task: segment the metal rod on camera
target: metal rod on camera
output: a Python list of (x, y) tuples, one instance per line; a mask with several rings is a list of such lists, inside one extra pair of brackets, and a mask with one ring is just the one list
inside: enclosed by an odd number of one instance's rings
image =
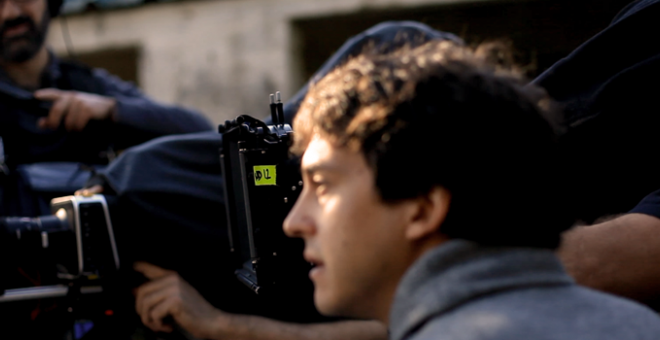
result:
[[(64, 297), (67, 296), (70, 287), (65, 285), (56, 285), (52, 286), (32, 287), (27, 288), (7, 289), (4, 294), (0, 296), (0, 303), (48, 298)], [(80, 293), (84, 295), (90, 294), (101, 293), (103, 290), (101, 286), (87, 286), (80, 288)]]
[(277, 109), (279, 118), (279, 124), (284, 125), (285, 121), (284, 118), (284, 114), (283, 105), (281, 101), (281, 95), (279, 91), (276, 92), (277, 105)]
[(272, 121), (273, 125), (277, 125), (278, 123), (277, 107), (275, 102), (275, 98), (274, 94), (270, 94), (270, 108)]

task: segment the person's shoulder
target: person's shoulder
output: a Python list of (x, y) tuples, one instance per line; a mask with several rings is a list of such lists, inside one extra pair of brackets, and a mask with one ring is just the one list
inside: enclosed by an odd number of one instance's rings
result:
[(492, 310), (500, 310), (511, 324), (511, 328), (505, 330), (514, 334), (528, 334), (527, 338), (534, 338), (536, 334), (555, 334), (558, 339), (608, 340), (621, 339), (656, 339), (660, 331), (660, 317), (647, 307), (631, 300), (623, 298), (577, 285), (572, 284), (558, 287), (538, 287), (502, 295), (500, 300), (495, 299), (491, 302)]
[(122, 80), (117, 76), (113, 74), (107, 70), (103, 68), (96, 67), (92, 67), (86, 64), (76, 60), (62, 59), (57, 59), (57, 66), (62, 73), (66, 74), (75, 73), (84, 74), (91, 77), (95, 78), (97, 81), (101, 81), (107, 83), (127, 83)]
[(57, 59), (56, 62), (57, 66), (61, 72), (65, 73), (76, 72), (83, 72), (88, 74), (92, 74), (94, 69), (91, 67), (81, 62), (75, 60), (63, 59)]
[(575, 324), (585, 322), (599, 328), (602, 332), (601, 339), (657, 339), (660, 332), (660, 316), (648, 307), (637, 302), (626, 298), (595, 290), (581, 286), (576, 286), (573, 305), (577, 308), (581, 305), (582, 309), (573, 314)]
[(101, 68), (91, 68), (90, 71), (91, 75), (99, 82), (104, 84), (105, 90), (109, 95), (122, 94), (127, 94), (133, 96), (141, 96), (143, 95), (136, 85), (136, 84), (131, 81), (126, 81), (122, 79), (118, 76), (109, 72), (105, 69)]
[(647, 327), (653, 329), (654, 334), (660, 334), (660, 317), (650, 308), (635, 301), (622, 297), (581, 286), (575, 286), (575, 292), (574, 296), (575, 304), (580, 304), (584, 308), (583, 312), (589, 312), (592, 317), (617, 322), (617, 320), (630, 326), (635, 325), (643, 326), (640, 331)]
[(656, 339), (660, 331), (660, 317), (648, 308), (635, 302), (575, 285), (553, 287), (539, 287), (519, 289), (487, 295), (430, 319), (413, 334), (409, 335), (405, 340), (490, 340), (547, 338), (560, 339), (603, 340), (626, 339)]
[(82, 72), (98, 77), (115, 77), (106, 70), (102, 68), (93, 67), (74, 59), (64, 59), (56, 58), (55, 62), (60, 71), (64, 73), (73, 72)]
[(511, 337), (512, 320), (504, 314), (491, 313), (492, 311), (484, 310), (477, 313), (456, 313), (456, 311), (451, 311), (444, 315), (438, 315), (430, 319), (415, 331), (404, 338), (406, 340), (487, 340), (516, 339), (521, 337)]

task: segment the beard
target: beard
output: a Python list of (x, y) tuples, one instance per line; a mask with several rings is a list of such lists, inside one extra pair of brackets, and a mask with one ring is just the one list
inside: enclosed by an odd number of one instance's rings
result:
[[(4, 62), (19, 63), (24, 62), (34, 57), (39, 52), (43, 45), (46, 38), (48, 27), (50, 17), (46, 11), (43, 18), (40, 27), (30, 18), (26, 16), (22, 16), (3, 22), (0, 28), (0, 57)], [(23, 24), (27, 24), (28, 30), (22, 34), (8, 38), (4, 38), (6, 30)]]

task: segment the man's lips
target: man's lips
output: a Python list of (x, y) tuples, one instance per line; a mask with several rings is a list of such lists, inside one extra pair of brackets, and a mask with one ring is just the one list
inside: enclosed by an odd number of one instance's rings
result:
[(322, 272), (324, 268), (324, 266), (323, 261), (322, 261), (316, 256), (312, 255), (310, 251), (305, 251), (303, 255), (305, 260), (311, 264), (312, 264), (313, 268), (310, 270), (309, 275), (310, 279), (314, 280), (319, 277), (319, 276)]
[(315, 266), (323, 265), (323, 263), (318, 257), (314, 255), (309, 251), (304, 251), (303, 256), (306, 261)]
[(10, 27), (5, 29), (3, 34), (3, 38), (9, 38), (21, 35), (29, 31), (29, 26), (27, 23), (23, 23), (15, 26)]

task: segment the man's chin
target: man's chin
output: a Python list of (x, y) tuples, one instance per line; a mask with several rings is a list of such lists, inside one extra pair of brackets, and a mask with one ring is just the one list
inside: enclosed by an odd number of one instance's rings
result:
[(33, 58), (37, 54), (38, 50), (28, 44), (21, 44), (21, 46), (13, 46), (7, 50), (2, 50), (1, 58), (6, 62), (17, 63), (21, 63), (29, 60)]
[(20, 63), (32, 59), (40, 50), (43, 44), (38, 37), (31, 33), (3, 39), (0, 48), (0, 57), (6, 62)]
[(314, 295), (314, 302), (317, 309), (321, 314), (328, 316), (335, 316), (335, 307), (331, 300), (330, 302), (326, 293), (325, 295), (324, 292), (315, 286)]
[(349, 308), (339, 301), (340, 299), (333, 298), (330, 294), (323, 294), (327, 292), (316, 290), (315, 288), (314, 295), (314, 299), (315, 305), (317, 309), (322, 315), (334, 317), (351, 317), (353, 316)]

